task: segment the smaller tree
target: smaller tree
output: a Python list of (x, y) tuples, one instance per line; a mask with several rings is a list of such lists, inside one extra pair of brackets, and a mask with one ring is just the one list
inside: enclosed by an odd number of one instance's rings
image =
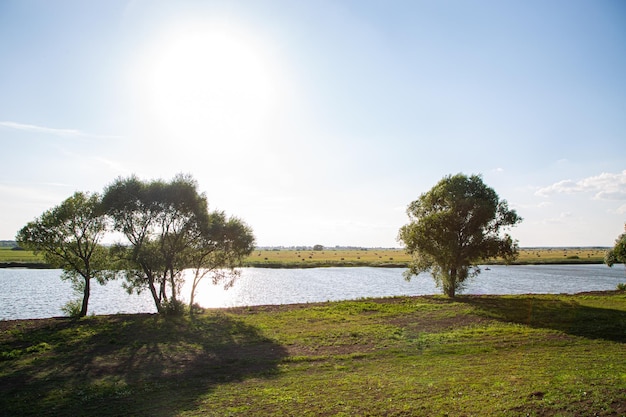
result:
[(621, 263), (626, 264), (626, 224), (625, 226), (625, 233), (622, 234), (616, 239), (614, 247), (605, 254), (605, 263), (610, 267), (617, 263)]
[(79, 308), (77, 302), (69, 302), (67, 308), (71, 315), (84, 317), (87, 313), (91, 279), (96, 279), (98, 283), (102, 284), (115, 277), (114, 272), (107, 270), (107, 250), (99, 244), (107, 229), (105, 217), (100, 214), (100, 198), (98, 194), (92, 194), (77, 192), (72, 196), (64, 201), (60, 205), (45, 212), (37, 219), (29, 223), (17, 233), (16, 239), (20, 246), (31, 250), (36, 253), (42, 253), (46, 262), (55, 267), (63, 269), (61, 278), (70, 281), (75, 291), (82, 294), (82, 300)]
[(241, 272), (236, 269), (246, 256), (250, 255), (254, 249), (255, 239), (251, 228), (240, 220), (234, 217), (227, 220), (224, 212), (214, 212), (210, 214), (208, 224), (203, 227), (195, 243), (189, 250), (189, 264), (193, 271), (192, 283), (189, 306), (192, 315), (195, 298), (199, 284), (207, 276), (212, 276), (211, 282), (215, 285), (222, 283), (225, 289), (231, 288)]
[(407, 280), (422, 272), (430, 271), (436, 283), (449, 297), (453, 297), (467, 279), (480, 273), (478, 263), (490, 258), (501, 257), (506, 261), (514, 259), (518, 252), (517, 244), (508, 234), (500, 235), (502, 229), (515, 225), (522, 220), (515, 211), (509, 209), (506, 200), (500, 200), (495, 191), (484, 184), (481, 177), (476, 175), (469, 177), (462, 174), (444, 177), (428, 192), (423, 194), (409, 205), (407, 213), (411, 221), (400, 229), (398, 240), (404, 243), (408, 253), (412, 255), (413, 260), (405, 274)]
[(317, 244), (313, 246), (313, 251), (320, 251), (324, 250), (324, 246), (320, 244)]

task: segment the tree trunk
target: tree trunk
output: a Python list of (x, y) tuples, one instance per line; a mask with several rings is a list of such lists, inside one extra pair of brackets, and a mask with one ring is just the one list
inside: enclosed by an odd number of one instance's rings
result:
[(177, 299), (177, 293), (176, 289), (175, 280), (173, 269), (170, 269), (169, 276), (170, 283), (171, 287), (171, 298), (172, 302), (175, 302)]
[(161, 303), (160, 298), (158, 294), (154, 285), (154, 280), (150, 278), (149, 283), (149, 288), (154, 300), (157, 311), (160, 315), (163, 312)]
[(200, 281), (199, 274), (200, 269), (196, 269), (193, 279), (190, 297), (189, 308), (190, 314), (193, 315), (193, 306), (197, 287)]
[(448, 287), (444, 286), (444, 291), (448, 297), (453, 298), (455, 297), (456, 284), (457, 278), (457, 270), (456, 268), (452, 268), (449, 272), (447, 286)]
[(84, 278), (85, 285), (84, 286), (82, 303), (81, 310), (79, 316), (80, 317), (85, 317), (87, 313), (89, 296), (90, 296), (90, 279), (88, 278)]

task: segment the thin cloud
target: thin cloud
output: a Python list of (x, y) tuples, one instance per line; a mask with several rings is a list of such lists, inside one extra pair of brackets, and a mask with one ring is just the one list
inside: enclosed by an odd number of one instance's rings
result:
[(565, 224), (568, 220), (572, 218), (572, 213), (570, 212), (561, 212), (558, 217), (554, 217), (545, 219), (541, 222), (544, 224)]
[(105, 158), (101, 157), (97, 157), (93, 159), (101, 164), (105, 165), (107, 167), (111, 170), (115, 172), (122, 172), (128, 174), (132, 173), (131, 172), (131, 171), (121, 164), (115, 161)]
[(71, 187), (69, 185), (60, 183), (44, 183), (22, 184), (12, 184), (0, 183), (0, 200), (4, 201), (10, 204), (15, 204), (11, 202), (20, 201), (34, 203), (57, 201), (59, 197), (57, 190)]
[(76, 129), (67, 129), (53, 128), (28, 124), (26, 124), (8, 121), (0, 121), (0, 127), (8, 128), (15, 130), (47, 134), (63, 137), (88, 138), (102, 138), (115, 139), (120, 138), (119, 136), (101, 135), (90, 134)]
[(626, 200), (626, 169), (620, 173), (603, 173), (597, 176), (588, 177), (578, 181), (569, 180), (563, 180), (546, 187), (539, 189), (535, 194), (539, 196), (546, 197), (557, 194), (593, 193), (595, 199), (608, 200)]

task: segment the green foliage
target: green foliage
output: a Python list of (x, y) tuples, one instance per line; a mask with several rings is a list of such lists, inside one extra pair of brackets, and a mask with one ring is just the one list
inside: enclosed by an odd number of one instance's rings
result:
[(182, 316), (187, 310), (186, 305), (182, 301), (177, 299), (167, 300), (162, 302), (162, 314), (173, 316)]
[(81, 317), (81, 315), (82, 299), (75, 299), (77, 300), (72, 300), (67, 302), (61, 309), (66, 315), (70, 317), (75, 318)]
[(29, 223), (17, 233), (16, 240), (20, 246), (30, 250), (37, 254), (41, 253), (48, 264), (64, 270), (63, 276), (73, 283), (75, 288), (79, 288), (84, 292), (79, 316), (85, 316), (87, 312), (90, 289), (90, 281), (95, 278), (100, 284), (113, 278), (114, 274), (107, 269), (107, 250), (99, 244), (107, 229), (106, 220), (101, 211), (99, 194), (92, 194), (77, 192), (57, 206), (45, 212), (37, 219)]
[(501, 231), (522, 221), (514, 210), (509, 210), (506, 200), (500, 200), (495, 191), (484, 184), (480, 176), (475, 175), (468, 177), (462, 174), (444, 178), (429, 191), (410, 204), (407, 211), (411, 222), (400, 229), (398, 238), (414, 258), (405, 275), (407, 280), (421, 272), (430, 271), (438, 286), (442, 288), (446, 295), (454, 297), (457, 291), (463, 288), (465, 281), (479, 273), (478, 263), (493, 258), (499, 257), (509, 262), (515, 259), (518, 253), (518, 246), (508, 234), (500, 235)]
[(617, 263), (621, 263), (626, 264), (626, 233), (622, 233), (616, 240), (614, 247), (606, 253), (604, 261), (610, 267)]
[(193, 314), (194, 299), (198, 287), (203, 279), (207, 276), (211, 276), (211, 280), (214, 285), (222, 284), (225, 289), (231, 288), (240, 274), (236, 267), (240, 266), (245, 258), (251, 254), (254, 249), (255, 239), (251, 228), (238, 218), (231, 217), (228, 220), (223, 212), (214, 212), (209, 214), (209, 221), (206, 226), (192, 243), (188, 251), (188, 264), (193, 271), (193, 275), (189, 307), (189, 311)]
[(156, 181), (144, 182), (133, 176), (126, 179), (118, 179), (106, 188), (103, 198), (104, 211), (113, 219), (114, 229), (124, 234), (130, 243), (130, 247), (118, 246), (112, 249), (119, 269), (124, 271), (127, 290), (140, 292), (146, 289), (150, 291), (158, 311), (162, 313), (179, 312), (179, 300), (185, 269), (191, 268), (195, 271), (190, 306), (200, 279), (208, 274), (214, 274), (214, 281), (232, 282), (237, 275), (234, 269), (254, 248), (254, 238), (251, 229), (240, 220), (235, 218), (227, 219), (223, 212), (209, 212), (206, 196), (198, 192), (196, 182), (190, 176), (178, 175), (170, 182)]

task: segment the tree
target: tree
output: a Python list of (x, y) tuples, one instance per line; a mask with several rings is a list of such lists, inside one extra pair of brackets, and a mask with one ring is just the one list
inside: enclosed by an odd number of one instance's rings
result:
[(518, 253), (518, 245), (508, 234), (500, 235), (501, 230), (516, 225), (522, 220), (515, 211), (509, 209), (506, 200), (500, 200), (495, 191), (484, 184), (480, 176), (459, 174), (445, 177), (430, 190), (411, 203), (407, 210), (410, 222), (399, 230), (398, 240), (404, 244), (408, 253), (414, 258), (404, 276), (407, 280), (422, 272), (430, 271), (438, 286), (450, 297), (454, 297), (457, 291), (462, 289), (466, 280), (480, 273), (479, 262), (496, 257), (501, 257), (507, 262), (514, 260)]
[(82, 293), (82, 299), (79, 311), (73, 311), (72, 302), (69, 303), (69, 312), (83, 318), (87, 313), (91, 279), (96, 279), (97, 283), (104, 284), (107, 280), (115, 278), (115, 273), (107, 269), (107, 250), (99, 244), (107, 229), (106, 220), (100, 210), (100, 198), (98, 194), (92, 194), (77, 192), (72, 196), (64, 201), (60, 205), (45, 212), (37, 219), (29, 223), (17, 233), (16, 239), (20, 246), (31, 250), (37, 253), (42, 253), (46, 262), (55, 267), (63, 269), (62, 279), (71, 281), (75, 291)]
[(203, 223), (208, 223), (207, 203), (205, 196), (198, 193), (196, 183), (190, 176), (178, 175), (169, 183), (158, 181), (144, 182), (133, 176), (126, 179), (120, 178), (106, 188), (103, 198), (103, 206), (106, 212), (113, 220), (115, 230), (124, 234), (130, 243), (130, 247), (119, 245), (113, 251), (121, 261), (120, 266), (124, 271), (126, 278), (126, 287), (129, 292), (149, 289), (159, 313), (166, 312), (167, 308), (177, 310), (180, 305), (179, 292), (183, 282), (183, 271), (186, 267), (184, 255), (191, 239), (198, 235)]
[(126, 287), (129, 292), (149, 289), (159, 313), (179, 312), (182, 307), (180, 292), (184, 279), (184, 270), (193, 267), (200, 278), (208, 273), (200, 271), (231, 267), (246, 252), (247, 233), (254, 240), (250, 230), (237, 221), (228, 222), (218, 214), (209, 214), (206, 196), (197, 192), (197, 183), (190, 176), (178, 175), (170, 182), (156, 181), (144, 182), (133, 176), (126, 179), (118, 179), (104, 190), (103, 205), (107, 213), (113, 220), (115, 230), (123, 232), (131, 246), (117, 245), (114, 251), (126, 276)]
[(616, 263), (621, 263), (626, 264), (626, 224), (625, 227), (625, 233), (622, 234), (616, 239), (614, 247), (607, 252), (604, 260), (607, 265), (611, 267)]
[(193, 271), (193, 275), (189, 305), (190, 312), (193, 313), (194, 300), (199, 284), (207, 275), (211, 274), (213, 285), (223, 283), (225, 289), (231, 288), (240, 273), (236, 268), (246, 256), (250, 255), (254, 249), (255, 240), (252, 230), (239, 219), (232, 217), (227, 220), (224, 212), (212, 212), (210, 216), (208, 227), (204, 228), (190, 249), (189, 264)]
[(324, 246), (320, 244), (317, 244), (313, 246), (313, 251), (320, 251), (324, 250)]

